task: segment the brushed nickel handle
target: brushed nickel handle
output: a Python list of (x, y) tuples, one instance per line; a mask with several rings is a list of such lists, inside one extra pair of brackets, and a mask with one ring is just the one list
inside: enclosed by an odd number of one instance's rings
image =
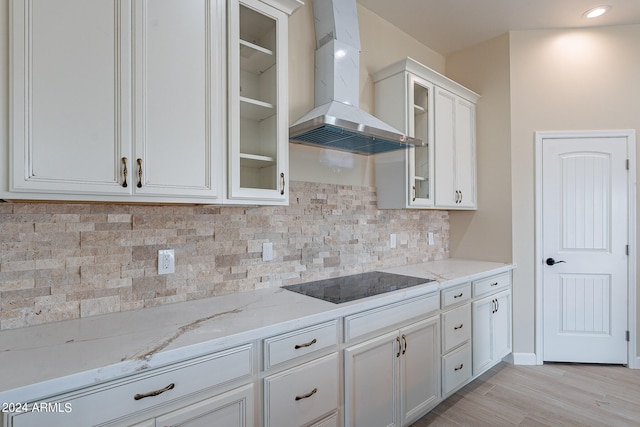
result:
[(454, 299), (455, 299), (459, 298), (463, 296), (463, 293), (461, 293), (457, 295), (454, 295)]
[(128, 173), (127, 162), (127, 157), (122, 157), (122, 161), (124, 166), (123, 169), (123, 180), (122, 187), (126, 188), (128, 187), (127, 180)]
[(403, 356), (406, 352), (407, 350), (407, 342), (406, 337), (403, 333), (402, 338), (402, 340), (404, 344), (404, 348), (403, 348), (402, 352)]
[(142, 159), (140, 158), (137, 159), (138, 169), (138, 181), (137, 186), (138, 188), (142, 188), (142, 178), (143, 174), (142, 165)]
[(317, 343), (317, 339), (314, 338), (313, 340), (307, 343), (301, 344), (296, 344), (294, 348), (297, 349), (303, 348), (307, 347), (312, 346), (312, 345)]
[(411, 188), (413, 188), (413, 196), (412, 201), (415, 202), (416, 200), (417, 195), (416, 194), (416, 187), (415, 185)]
[(284, 172), (281, 172), (280, 176), (281, 180), (281, 189), (280, 194), (283, 195), (285, 194), (285, 176)]
[(147, 393), (134, 395), (134, 400), (139, 400), (144, 398), (156, 396), (161, 394), (174, 388), (176, 384), (172, 383), (162, 389)]
[(455, 325), (454, 330), (462, 329), (463, 328), (463, 324), (458, 325), (460, 326), (456, 326)]
[(313, 389), (313, 390), (306, 394), (297, 396), (295, 397), (295, 401), (300, 401), (298, 400), (306, 399), (312, 396), (317, 393), (318, 389), (316, 388)]
[(462, 369), (464, 365), (462, 362), (458, 367), (454, 368), (454, 371), (458, 371)]
[(398, 344), (398, 351), (396, 357), (399, 358), (401, 353), (401, 349), (402, 347), (400, 343), (400, 337), (396, 337), (396, 340)]

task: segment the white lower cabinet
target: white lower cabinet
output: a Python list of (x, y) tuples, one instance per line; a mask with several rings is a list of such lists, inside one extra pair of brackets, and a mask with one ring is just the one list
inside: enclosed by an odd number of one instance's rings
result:
[(254, 427), (254, 393), (253, 384), (242, 387), (195, 403), (161, 416), (134, 425), (131, 427), (167, 427), (171, 426), (194, 427)]
[(265, 427), (291, 427), (304, 426), (338, 408), (339, 384), (339, 361), (337, 352), (332, 354), (268, 377), (264, 381), (265, 413)]
[[(209, 413), (218, 411), (224, 405), (214, 402), (215, 398), (198, 403), (194, 403), (195, 396), (203, 395), (212, 396), (219, 390), (223, 393), (231, 384), (251, 384), (253, 380), (254, 350), (251, 344), (245, 345), (132, 376), (102, 384), (44, 399), (51, 407), (60, 409), (53, 412), (49, 410), (37, 412), (31, 411), (13, 415), (7, 425), (13, 427), (57, 427), (103, 425), (119, 426), (133, 424), (142, 420), (150, 420), (170, 411), (174, 414), (183, 414), (181, 420), (214, 416)], [(253, 426), (253, 398), (247, 391), (253, 387), (249, 385), (242, 403), (234, 404), (236, 409), (246, 411), (236, 417), (244, 417), (245, 426)], [(226, 409), (219, 413), (231, 414), (234, 409)], [(176, 425), (200, 425), (198, 424), (180, 424)]]
[(406, 425), (438, 402), (440, 395), (440, 373), (439, 316), (434, 316), (345, 349), (345, 426), (357, 426), (366, 427)]
[[(2, 413), (0, 427), (124, 426), (147, 427), (171, 426), (242, 427), (407, 427), (443, 400), (496, 364), (511, 351), (511, 272), (482, 277), (437, 291), (292, 329), (278, 330), (277, 334), (263, 336), (257, 331), (252, 342), (164, 367), (147, 370), (119, 379), (38, 398), (26, 403), (47, 402), (49, 412)], [(259, 358), (256, 349), (258, 343), (262, 350)]]
[(494, 365), (511, 352), (512, 345), (511, 298), (511, 289), (506, 289), (473, 302), (472, 306), (473, 318), (473, 375), (477, 376)]

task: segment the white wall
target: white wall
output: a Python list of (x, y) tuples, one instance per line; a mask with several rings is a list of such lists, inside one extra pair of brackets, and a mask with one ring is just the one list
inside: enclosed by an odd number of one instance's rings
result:
[(476, 119), (478, 211), (450, 211), (450, 252), (452, 257), (465, 258), (478, 258), (489, 261), (512, 262), (511, 181), (511, 134), (510, 109), (509, 42), (508, 33), (471, 48), (447, 57), (447, 76), (481, 95), (477, 105), (477, 115)]
[(513, 260), (519, 266), (514, 274), (514, 348), (516, 352), (528, 353), (534, 351), (535, 290), (534, 265), (535, 256), (534, 237), (534, 131), (612, 129), (640, 129), (640, 25), (625, 26), (561, 31), (520, 31), (510, 33), (511, 117), (511, 165), (513, 180), (512, 196), (513, 246)]

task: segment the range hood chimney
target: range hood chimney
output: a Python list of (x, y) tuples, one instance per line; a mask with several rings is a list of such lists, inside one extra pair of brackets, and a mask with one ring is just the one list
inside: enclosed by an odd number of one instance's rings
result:
[(356, 0), (313, 0), (313, 7), (316, 42), (315, 65), (315, 108), (301, 118), (290, 127), (289, 132), (291, 142), (369, 155), (395, 150), (424, 145), (422, 141), (406, 135), (359, 108), (359, 64), (360, 42), (356, 4)]

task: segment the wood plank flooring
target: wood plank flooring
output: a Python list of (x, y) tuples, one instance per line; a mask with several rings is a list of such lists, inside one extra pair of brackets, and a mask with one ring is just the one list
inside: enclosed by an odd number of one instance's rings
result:
[(542, 427), (575, 426), (640, 426), (640, 371), (620, 366), (560, 364), (547, 364), (540, 366), (517, 366), (501, 363), (450, 397), (410, 427), (441, 426), (448, 427), (471, 426), (475, 427), (486, 426), (496, 427), (507, 426)]

